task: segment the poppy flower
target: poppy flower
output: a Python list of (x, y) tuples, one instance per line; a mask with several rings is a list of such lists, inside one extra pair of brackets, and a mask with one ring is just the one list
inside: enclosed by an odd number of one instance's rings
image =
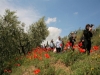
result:
[(4, 72), (8, 72), (7, 68), (6, 70), (5, 68)]
[(82, 53), (86, 52), (85, 51), (85, 49), (79, 48), (79, 51)]
[(78, 44), (80, 48), (82, 46), (82, 42), (81, 42)]
[(34, 69), (34, 74), (38, 74), (40, 71), (40, 69), (36, 69), (35, 71)]
[(6, 72), (10, 73), (13, 71), (9, 70)]
[(13, 70), (5, 69), (4, 72), (7, 73), (11, 73), (12, 71)]
[(14, 64), (17, 66), (22, 66), (19, 64)]
[(73, 46), (74, 49), (79, 47), (76, 45)]
[(69, 42), (66, 43), (66, 48), (69, 48), (71, 45), (71, 43)]
[(47, 58), (50, 58), (49, 54), (45, 54), (46, 59)]
[(93, 46), (94, 51), (95, 50), (98, 50), (100, 48), (97, 46)]
[(90, 52), (93, 52), (93, 50), (90, 50)]
[(36, 54), (34, 54), (34, 58), (37, 58), (39, 56)]
[(72, 43), (70, 42), (67, 43), (71, 46), (72, 46)]

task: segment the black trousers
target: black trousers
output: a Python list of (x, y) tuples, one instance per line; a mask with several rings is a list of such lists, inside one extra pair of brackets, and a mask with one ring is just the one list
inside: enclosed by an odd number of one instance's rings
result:
[(57, 53), (61, 52), (61, 48), (56, 48)]
[(73, 45), (74, 46), (74, 42), (70, 42), (72, 45), (71, 44), (71, 49), (74, 51)]
[(90, 54), (91, 46), (91, 40), (89, 40), (85, 39), (84, 42), (84, 47), (87, 52), (88, 56)]

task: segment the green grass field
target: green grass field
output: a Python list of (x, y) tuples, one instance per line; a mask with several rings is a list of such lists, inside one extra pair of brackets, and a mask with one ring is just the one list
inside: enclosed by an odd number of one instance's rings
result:
[[(30, 54), (29, 54), (25, 56), (17, 57), (19, 58), (15, 61), (11, 61), (14, 62), (18, 63), (17, 64), (16, 66), (14, 63), (12, 70), (12, 72), (10, 73), (6, 73), (5, 71), (4, 75), (10, 75), (8, 74), (13, 75), (99, 75), (100, 71), (100, 50), (95, 51), (90, 54), (91, 55), (86, 55), (85, 53), (81, 53), (77, 50), (74, 51), (74, 52), (70, 50), (67, 51), (59, 53), (54, 53), (50, 51), (48, 52), (44, 52), (40, 53), (41, 51), (36, 53), (38, 54), (34, 57), (33, 55), (34, 55), (32, 51)], [(40, 70), (38, 72), (37, 68), (38, 69)], [(35, 72), (36, 69), (37, 71)], [(38, 59), (37, 57), (38, 55)]]

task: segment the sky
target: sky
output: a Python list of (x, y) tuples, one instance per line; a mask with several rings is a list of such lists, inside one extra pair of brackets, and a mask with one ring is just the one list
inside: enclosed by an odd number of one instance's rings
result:
[(49, 42), (52, 38), (55, 41), (59, 35), (60, 36), (63, 37), (67, 35), (71, 32), (79, 29), (80, 28), (84, 29), (86, 24), (94, 24), (96, 28), (99, 24), (100, 26), (100, 0), (0, 0), (0, 15), (4, 15), (5, 9), (10, 9), (12, 11), (16, 11), (16, 15), (20, 18), (18, 18), (20, 21), (25, 23), (25, 30), (28, 30), (29, 26), (33, 23), (37, 22), (38, 20), (44, 16), (45, 16), (45, 22), (47, 25), (48, 29), (50, 33), (49, 35), (44, 42), (45, 44), (47, 40)]

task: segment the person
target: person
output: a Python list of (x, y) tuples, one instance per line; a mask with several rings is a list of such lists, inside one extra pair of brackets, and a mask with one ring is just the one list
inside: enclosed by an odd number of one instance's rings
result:
[(44, 43), (43, 48), (46, 48), (46, 45)]
[(62, 39), (62, 46), (61, 51), (65, 50), (64, 49), (64, 41)]
[(69, 40), (71, 44), (71, 49), (74, 51), (73, 45), (74, 47), (74, 42), (77, 40), (74, 38), (77, 38), (73, 36), (74, 34), (74, 32), (71, 32), (71, 36), (70, 36)]
[(81, 39), (80, 37), (79, 47), (83, 48), (83, 50), (85, 46), (84, 45), (84, 36), (83, 33)]
[(50, 48), (52, 49), (56, 48), (55, 47), (53, 40), (53, 38), (50, 43)]
[(90, 55), (91, 45), (91, 37), (93, 36), (92, 32), (92, 28), (90, 24), (87, 24), (84, 31), (83, 30), (84, 39), (84, 43), (85, 49), (87, 53), (87, 55)]
[(56, 42), (56, 47), (57, 53), (61, 52), (62, 44), (61, 37), (59, 36)]

